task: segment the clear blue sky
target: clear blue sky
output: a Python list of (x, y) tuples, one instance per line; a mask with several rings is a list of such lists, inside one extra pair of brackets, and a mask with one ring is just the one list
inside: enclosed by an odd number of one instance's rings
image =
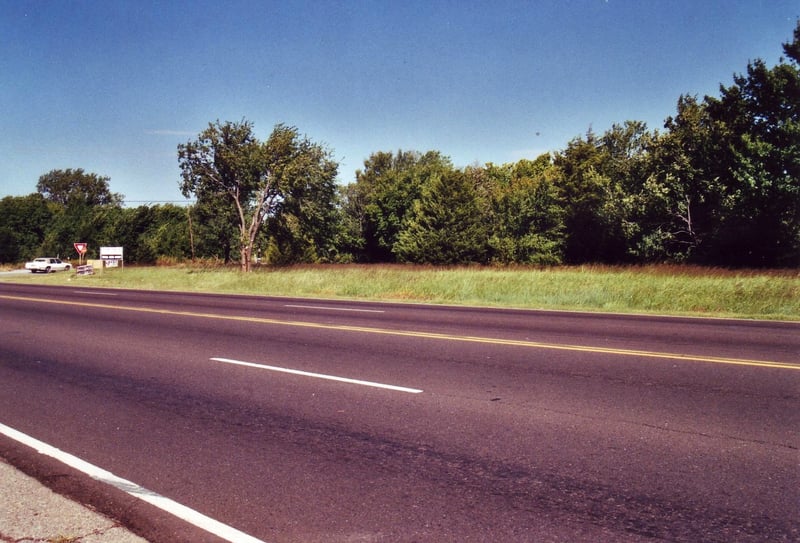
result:
[(35, 193), (39, 176), (53, 169), (77, 168), (110, 177), (110, 190), (124, 194), (128, 204), (181, 200), (176, 146), (193, 138), (211, 122), (250, 120), (259, 139), (266, 139), (276, 123), (293, 125), (314, 141), (326, 144), (340, 163), (339, 182), (349, 183), (373, 151), (439, 150), (459, 167), (477, 163), (504, 163), (564, 148), (569, 140), (591, 129), (599, 133), (624, 120), (640, 120), (659, 130), (682, 94), (717, 95), (720, 83), (730, 85), (734, 73), (745, 73), (748, 61), (759, 57), (773, 66), (782, 54), (781, 44), (790, 40), (800, 13), (798, 0), (543, 0), (528, 2), (484, 1), (296, 1), (0, 0), (0, 196)]

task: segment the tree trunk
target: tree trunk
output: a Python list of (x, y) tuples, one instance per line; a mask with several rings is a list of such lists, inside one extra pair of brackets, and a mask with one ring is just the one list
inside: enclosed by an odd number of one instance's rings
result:
[(251, 248), (249, 244), (243, 244), (240, 250), (241, 258), (241, 272), (245, 273), (249, 272), (251, 268)]
[(250, 258), (253, 251), (250, 241), (246, 236), (242, 236), (242, 240), (239, 251), (242, 257), (242, 273), (246, 273), (250, 271)]

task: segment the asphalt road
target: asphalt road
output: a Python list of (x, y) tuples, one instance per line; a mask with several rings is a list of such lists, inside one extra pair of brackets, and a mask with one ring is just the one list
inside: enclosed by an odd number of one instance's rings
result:
[[(800, 537), (800, 324), (354, 303), (298, 299), (215, 296), (0, 284), (0, 423), (11, 427), (231, 528), (266, 542), (402, 541), (799, 541)], [(118, 519), (150, 541), (221, 541), (205, 530), (103, 482), (97, 481), (0, 435), (0, 455), (58, 489)]]

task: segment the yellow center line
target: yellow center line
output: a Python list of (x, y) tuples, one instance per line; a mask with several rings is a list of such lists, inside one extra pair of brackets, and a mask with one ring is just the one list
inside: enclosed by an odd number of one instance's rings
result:
[(96, 303), (56, 300), (19, 296), (0, 295), (1, 299), (123, 311), (244, 322), (340, 331), (376, 334), (391, 336), (465, 342), (530, 348), (628, 356), (745, 366), (760, 367), (794, 370), (800, 370), (800, 364), (786, 363), (762, 360), (755, 360), (663, 352), (563, 344), (474, 336), (467, 336), (408, 330), (396, 330), (380, 328), (317, 323), (304, 321), (296, 321), (234, 315), (227, 315), (141, 307), (135, 307)]

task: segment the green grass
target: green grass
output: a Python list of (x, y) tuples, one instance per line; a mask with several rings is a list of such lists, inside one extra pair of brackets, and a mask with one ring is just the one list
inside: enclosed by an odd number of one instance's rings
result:
[(450, 268), (389, 265), (318, 265), (256, 269), (252, 274), (242, 274), (235, 267), (174, 265), (166, 267), (132, 267), (105, 270), (102, 274), (78, 277), (73, 272), (42, 275), (4, 276), (1, 280), (18, 282), (159, 290), (416, 302), (461, 305), (727, 317), (782, 320), (800, 320), (800, 271), (738, 271), (682, 266), (615, 267), (590, 266), (543, 268), (507, 267), (454, 267)]

